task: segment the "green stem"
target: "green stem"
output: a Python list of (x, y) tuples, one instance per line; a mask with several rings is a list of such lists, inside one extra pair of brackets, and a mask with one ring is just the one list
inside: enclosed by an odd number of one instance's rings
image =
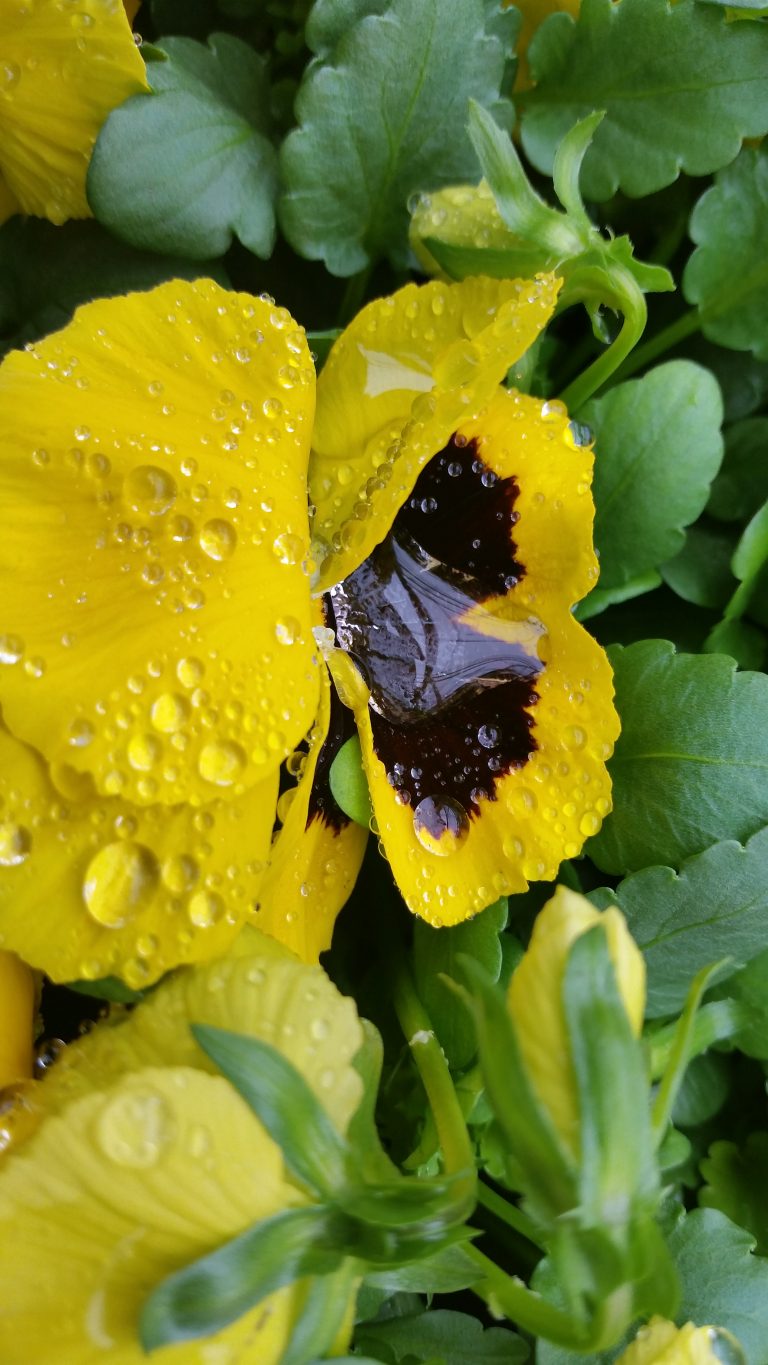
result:
[[(715, 1043), (725, 1041), (740, 1031), (747, 1022), (746, 1013), (737, 1001), (725, 1000), (708, 1002), (698, 1012), (688, 1042), (686, 1055), (687, 1061), (704, 1052)], [(677, 1021), (660, 1029), (650, 1040), (650, 1071), (652, 1080), (660, 1079), (669, 1066), (677, 1034)]]
[(340, 304), (338, 322), (340, 327), (346, 326), (360, 309), (370, 277), (372, 267), (369, 265), (356, 274), (349, 278)]
[(442, 1150), (446, 1174), (457, 1174), (461, 1172), (475, 1172), (475, 1161), (473, 1149), (445, 1056), (434, 1032), (429, 1018), (417, 994), (407, 967), (402, 964), (395, 967), (393, 976), (394, 1008), (423, 1083), (435, 1121)]
[(532, 1335), (541, 1336), (556, 1345), (570, 1347), (588, 1346), (589, 1342), (584, 1342), (583, 1334), (568, 1315), (549, 1304), (515, 1277), (510, 1276), (474, 1246), (467, 1246), (465, 1250), (483, 1272), (483, 1280), (472, 1286), (472, 1292), (488, 1303), (492, 1311), (502, 1310), (507, 1317)]
[(477, 1189), (477, 1197), (478, 1203), (511, 1228), (543, 1251), (544, 1249), (539, 1238), (538, 1230), (533, 1222), (523, 1211), (483, 1183), (479, 1181)]
[(629, 361), (623, 364), (617, 375), (617, 379), (623, 380), (647, 366), (658, 357), (701, 328), (702, 319), (698, 309), (690, 309), (639, 347)]
[(644, 299), (638, 290), (639, 297), (642, 301), (642, 308), (637, 307), (630, 313), (625, 314), (619, 334), (611, 344), (586, 370), (567, 386), (560, 396), (570, 412), (575, 413), (605, 384), (624, 362), (643, 333), (647, 311)]

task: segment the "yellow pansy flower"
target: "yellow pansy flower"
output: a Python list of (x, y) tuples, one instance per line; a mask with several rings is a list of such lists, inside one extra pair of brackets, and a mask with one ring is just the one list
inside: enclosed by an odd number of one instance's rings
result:
[(507, 1002), (522, 1057), (533, 1088), (565, 1146), (576, 1157), (579, 1153), (579, 1102), (562, 997), (562, 988), (569, 952), (576, 939), (597, 925), (603, 926), (621, 997), (635, 1037), (641, 1033), (645, 1001), (645, 966), (643, 956), (629, 933), (622, 913), (614, 907), (600, 913), (581, 895), (561, 885), (537, 916), (528, 948), (510, 980)]
[[(499, 383), (552, 315), (558, 282), (544, 276), (537, 281), (474, 279), (455, 285), (412, 285), (365, 308), (337, 341), (317, 385), (303, 330), (274, 302), (226, 292), (210, 281), (172, 282), (145, 294), (90, 303), (63, 331), (8, 358), (0, 370), (0, 410), (9, 433), (0, 463), (3, 515), (0, 570), (17, 582), (0, 615), (0, 795), (6, 801), (0, 835), (0, 931), (5, 945), (60, 979), (117, 974), (140, 986), (175, 964), (220, 954), (248, 916), (310, 960), (328, 944), (333, 921), (357, 874), (367, 837), (333, 802), (327, 776), (336, 751), (358, 725), (379, 835), (409, 907), (434, 923), (455, 923), (576, 855), (611, 806), (605, 762), (618, 731), (608, 660), (570, 612), (598, 574), (591, 539), (591, 450), (574, 437), (563, 405), (509, 392)], [(283, 761), (300, 782), (279, 799), (282, 830), (269, 857), (279, 771)], [(313, 506), (311, 558), (306, 488)]]
[[(122, 1022), (104, 1024), (68, 1048), (36, 1089), (38, 1128), (0, 1163), (0, 1272), (4, 1284), (0, 1332), (0, 1358), (32, 1365), (87, 1365), (102, 1355), (120, 1365), (138, 1365), (146, 1359), (137, 1337), (139, 1315), (149, 1294), (168, 1275), (220, 1247), (259, 1220), (311, 1204), (311, 1195), (290, 1176), (281, 1153), (246, 1103), (194, 1042), (190, 1023), (213, 1025), (271, 1043), (299, 1070), (343, 1136), (362, 1095), (362, 1082), (351, 1062), (364, 1037), (353, 1003), (341, 997), (320, 968), (303, 965), (273, 941), (249, 929), (238, 941), (236, 952), (215, 963), (176, 974)], [(308, 1285), (306, 1280), (279, 1290), (216, 1335), (162, 1348), (151, 1356), (160, 1365), (211, 1365), (215, 1362), (257, 1360), (263, 1365), (277, 1364), (291, 1338)]]
[(143, 62), (135, 44), (121, 0), (0, 0), (1, 57), (0, 62), (0, 223), (17, 211), (48, 218), (59, 225), (68, 219), (91, 216), (85, 193), (86, 173), (93, 143), (109, 112), (134, 94), (148, 90)]
[(656, 1316), (639, 1331), (635, 1340), (618, 1359), (617, 1365), (722, 1365), (725, 1360), (737, 1365), (744, 1357), (738, 1342), (724, 1329), (708, 1326), (696, 1327), (690, 1322), (678, 1329), (673, 1323)]

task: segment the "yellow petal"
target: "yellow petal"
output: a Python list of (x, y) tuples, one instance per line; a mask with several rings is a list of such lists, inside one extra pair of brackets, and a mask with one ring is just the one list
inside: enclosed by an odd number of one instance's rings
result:
[(730, 1334), (722, 1329), (709, 1326), (696, 1327), (690, 1322), (678, 1329), (674, 1323), (655, 1317), (639, 1331), (635, 1340), (618, 1359), (617, 1365), (719, 1365), (725, 1359), (741, 1359), (741, 1352), (738, 1344)]
[(253, 1036), (276, 1046), (303, 1075), (343, 1133), (362, 1096), (362, 1081), (350, 1063), (364, 1040), (353, 1000), (341, 996), (321, 968), (300, 963), (285, 947), (248, 926), (225, 957), (201, 967), (181, 971), (166, 981), (120, 1024), (98, 1027), (64, 1051), (37, 1090), (36, 1100), (45, 1112), (60, 1111), (85, 1092), (108, 1085), (119, 1076), (145, 1066), (193, 1067), (214, 1072), (213, 1064), (196, 1044), (189, 1026), (195, 1021)]
[[(492, 192), (486, 181), (482, 180), (478, 185), (463, 185), (451, 186), (422, 196), (412, 216), (409, 232), (411, 246), (424, 269), (430, 275), (444, 278), (441, 268), (431, 254), (428, 243), (433, 238), (450, 246), (484, 251), (483, 266), (490, 274), (510, 274), (510, 253), (515, 252), (515, 271), (533, 273), (541, 266), (542, 250), (540, 245), (528, 248), (504, 223)], [(497, 271), (493, 266), (493, 252), (502, 252)]]
[(319, 563), (318, 587), (325, 589), (351, 573), (390, 529), (396, 513), (408, 497), (423, 465), (445, 445), (452, 431), (481, 411), (512, 363), (526, 351), (552, 315), (560, 281), (544, 275), (536, 281), (472, 278), (457, 284), (408, 285), (392, 296), (373, 302), (361, 311), (335, 344), (319, 379), (310, 476), (311, 498), (317, 509), (313, 524), (314, 554)]
[(57, 790), (40, 755), (0, 727), (0, 942), (58, 981), (117, 974), (134, 987), (145, 986), (176, 964), (218, 956), (235, 935), (259, 890), (269, 852), (278, 779), (276, 772), (233, 801), (218, 801), (197, 810), (188, 805), (133, 807), (121, 799), (97, 796), (88, 778), (59, 769)]
[(207, 281), (174, 281), (148, 292), (86, 304), (64, 330), (22, 353), (11, 353), (0, 369), (0, 418), (6, 431), (0, 462), (0, 571), (15, 581), (0, 610), (0, 697), (8, 727), (55, 762), (92, 774), (99, 790), (141, 804), (209, 801), (240, 794), (273, 773), (313, 722), (319, 691), (308, 583), (302, 563), (308, 543), (306, 468), (315, 383), (304, 334), (286, 311)]
[[(0, 1172), (0, 1274), (4, 1286), (0, 1333), (0, 1358), (34, 1365), (91, 1365), (103, 1355), (116, 1365), (141, 1365), (146, 1359), (137, 1339), (137, 1319), (147, 1295), (165, 1276), (213, 1250), (257, 1220), (304, 1201), (285, 1180), (281, 1153), (225, 1078), (185, 1068), (148, 1069), (121, 1078), (117, 1085), (75, 1100), (61, 1116), (50, 1115), (18, 1154), (8, 1156)], [(216, 1337), (159, 1350), (153, 1357), (162, 1365), (209, 1365), (216, 1360), (258, 1360), (261, 1365), (276, 1365), (290, 1338), (300, 1287), (279, 1291)]]
[(298, 785), (280, 798), (290, 802), (282, 809), (283, 825), (275, 841), (253, 921), (261, 930), (288, 945), (304, 962), (316, 962), (320, 953), (329, 948), (335, 920), (354, 887), (367, 845), (367, 831), (344, 815), (333, 800), (328, 783), (328, 770), (345, 736), (337, 736), (338, 716), (329, 737), (330, 708), (348, 714), (332, 692), (324, 669), (320, 712), (310, 737), (309, 750), (304, 759)]
[[(571, 607), (595, 581), (596, 563), (592, 547), (591, 450), (574, 444), (563, 407), (500, 390), (482, 417), (461, 427), (453, 442), (424, 473), (392, 534), (367, 566), (332, 592), (339, 641), (367, 673), (364, 682), (348, 655), (335, 655), (331, 665), (343, 699), (354, 708), (378, 827), (394, 875), (410, 909), (435, 924), (457, 924), (501, 895), (524, 891), (530, 880), (554, 878), (562, 858), (575, 857), (610, 809), (610, 782), (605, 765), (618, 731), (610, 668), (604, 652), (572, 616)], [(393, 573), (382, 589), (376, 573)]]
[(61, 223), (70, 218), (91, 216), (85, 193), (86, 174), (93, 144), (109, 112), (130, 97), (147, 89), (144, 65), (132, 36), (126, 15), (120, 0), (77, 0), (77, 4), (46, 0), (24, 5), (14, 0), (0, 0), (0, 26), (4, 35), (0, 71), (0, 170), (23, 211)]
[(32, 1048), (34, 1037), (34, 1024), (36, 1005), (36, 987), (34, 975), (27, 965), (11, 952), (0, 952), (0, 1090), (32, 1075)]
[(513, 975), (508, 989), (508, 1007), (529, 1078), (561, 1138), (575, 1155), (579, 1150), (579, 1117), (576, 1085), (562, 999), (562, 986), (570, 948), (576, 939), (596, 925), (603, 924), (620, 994), (637, 1037), (642, 1027), (645, 992), (645, 970), (643, 957), (630, 935), (620, 911), (613, 909), (601, 915), (584, 897), (560, 885), (537, 917), (528, 948)]

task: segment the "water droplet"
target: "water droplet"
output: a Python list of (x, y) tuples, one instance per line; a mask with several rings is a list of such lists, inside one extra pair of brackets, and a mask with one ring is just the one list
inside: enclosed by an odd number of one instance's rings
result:
[(149, 771), (159, 760), (161, 753), (161, 744), (153, 735), (134, 735), (129, 742), (127, 748), (127, 756), (131, 767), (138, 771)]
[(10, 665), (18, 663), (23, 655), (25, 646), (23, 641), (20, 637), (10, 634), (0, 635), (0, 664), (5, 664)]
[(200, 928), (210, 928), (222, 918), (225, 907), (222, 898), (217, 894), (204, 890), (200, 890), (191, 897), (188, 906), (188, 916), (193, 925)]
[(161, 874), (163, 883), (172, 894), (179, 895), (192, 889), (199, 877), (199, 870), (195, 860), (186, 855), (176, 855), (168, 858), (162, 865)]
[(0, 866), (7, 867), (20, 865), (25, 861), (31, 849), (31, 837), (29, 831), (21, 825), (11, 822), (1, 822), (0, 827)]
[(588, 811), (582, 817), (579, 827), (581, 833), (588, 837), (597, 833), (601, 825), (601, 821), (599, 815), (592, 811)]
[(291, 533), (284, 533), (277, 536), (273, 543), (273, 551), (279, 562), (285, 565), (295, 565), (301, 561), (306, 551), (306, 546), (300, 537)]
[(218, 786), (231, 786), (242, 773), (247, 763), (245, 752), (239, 745), (231, 742), (216, 742), (207, 745), (201, 750), (198, 762), (198, 771), (204, 780)]
[(176, 694), (168, 693), (163, 693), (154, 702), (151, 709), (151, 722), (156, 729), (165, 733), (172, 733), (182, 728), (188, 716), (189, 706), (186, 699)]
[(586, 742), (586, 733), (581, 727), (575, 726), (570, 726), (566, 728), (565, 737), (569, 748), (582, 748)]
[(193, 688), (197, 686), (204, 675), (204, 664), (198, 659), (192, 657), (179, 660), (176, 669), (176, 674), (179, 681), (184, 687)]
[(497, 746), (499, 739), (499, 732), (494, 726), (484, 725), (478, 729), (478, 741), (484, 748), (491, 749)]
[(19, 66), (15, 63), (10, 61), (0, 62), (0, 92), (5, 95), (10, 94), (19, 81), (21, 73)]
[(177, 491), (176, 483), (170, 474), (160, 467), (148, 465), (136, 466), (126, 477), (123, 486), (123, 495), (126, 502), (135, 511), (149, 516), (161, 515), (169, 509), (175, 500)]
[(175, 1126), (171, 1110), (163, 1096), (147, 1088), (133, 1090), (110, 1100), (100, 1115), (97, 1124), (97, 1140), (106, 1156), (118, 1165), (136, 1169), (147, 1169), (156, 1164), (164, 1148), (170, 1144), (175, 1134)]
[(317, 1041), (324, 1041), (329, 1037), (330, 1031), (330, 1027), (328, 1021), (322, 1018), (315, 1018), (310, 1025), (310, 1034), (313, 1039)]
[(465, 840), (469, 832), (470, 824), (466, 811), (459, 803), (448, 797), (440, 796), (423, 798), (414, 809), (414, 831), (419, 842), (428, 852), (441, 856), (446, 856), (454, 852)]
[(567, 417), (567, 410), (565, 404), (559, 400), (548, 400), (543, 403), (541, 409), (541, 416), (544, 421), (553, 422), (561, 420)]
[(119, 928), (150, 901), (156, 889), (158, 880), (158, 865), (154, 854), (142, 844), (122, 841), (104, 846), (93, 856), (87, 868), (83, 884), (83, 897), (88, 911), (97, 923), (109, 928)]
[(292, 645), (301, 637), (301, 626), (298, 620), (292, 617), (279, 618), (276, 623), (275, 628), (275, 635), (278, 642), (284, 645)]
[(217, 561), (225, 560), (231, 556), (235, 548), (237, 539), (236, 532), (231, 523), (223, 519), (212, 519), (204, 524), (199, 535), (199, 544), (204, 553), (210, 558)]

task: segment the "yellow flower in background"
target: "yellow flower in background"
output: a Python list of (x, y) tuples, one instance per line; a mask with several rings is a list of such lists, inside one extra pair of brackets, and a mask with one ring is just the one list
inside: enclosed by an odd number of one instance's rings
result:
[[(270, 1042), (299, 1070), (343, 1136), (362, 1095), (362, 1083), (351, 1063), (364, 1038), (353, 1003), (341, 997), (320, 968), (305, 966), (274, 942), (249, 929), (238, 941), (236, 952), (213, 964), (177, 974), (121, 1022), (102, 1025), (68, 1048), (36, 1091), (38, 1129), (0, 1163), (0, 1272), (4, 1285), (0, 1332), (0, 1358), (36, 1365), (87, 1365), (104, 1355), (121, 1365), (138, 1365), (146, 1359), (137, 1337), (138, 1316), (147, 1297), (166, 1276), (215, 1249), (262, 1218), (310, 1204), (308, 1192), (292, 1180), (279, 1150), (245, 1102), (196, 1045), (189, 1024), (206, 1023)], [(307, 1288), (306, 1280), (279, 1290), (215, 1336), (160, 1349), (151, 1358), (161, 1364), (207, 1365), (226, 1360), (258, 1360), (260, 1365), (277, 1365), (292, 1335)]]
[[(36, 1003), (36, 987), (33, 972), (12, 953), (0, 952), (0, 1092), (32, 1077), (34, 1025)], [(0, 1149), (2, 1146), (2, 1110), (0, 1106)]]
[(724, 1329), (708, 1326), (696, 1327), (690, 1322), (678, 1329), (673, 1323), (657, 1317), (652, 1319), (646, 1327), (641, 1328), (634, 1342), (618, 1358), (617, 1365), (721, 1365), (725, 1362), (736, 1365), (745, 1360), (738, 1342)]
[[(367, 836), (338, 810), (327, 783), (333, 757), (358, 725), (380, 840), (410, 909), (437, 924), (458, 922), (531, 879), (553, 877), (562, 858), (575, 856), (611, 806), (605, 760), (618, 731), (607, 657), (570, 613), (598, 574), (592, 545), (591, 450), (574, 436), (563, 405), (509, 392), (499, 384), (552, 315), (558, 283), (544, 276), (538, 281), (481, 280), (408, 287), (365, 308), (336, 343), (317, 386), (303, 332), (283, 308), (200, 281), (90, 304), (61, 332), (7, 359), (0, 370), (0, 411), (10, 434), (3, 451), (0, 571), (17, 583), (0, 616), (0, 797), (0, 928), (3, 944), (59, 980), (115, 974), (140, 987), (175, 965), (221, 954), (248, 917), (310, 961), (329, 944), (333, 921), (357, 876)], [(280, 767), (300, 781), (279, 799), (280, 833), (270, 854)], [(307, 488), (314, 509), (310, 557)]]
[(579, 1113), (577, 1089), (562, 999), (562, 988), (569, 952), (576, 939), (599, 924), (605, 932), (619, 990), (635, 1036), (641, 1035), (645, 1001), (645, 966), (643, 957), (630, 934), (623, 916), (615, 907), (599, 913), (585, 897), (561, 885), (537, 916), (528, 948), (510, 980), (507, 1001), (522, 1057), (533, 1088), (568, 1151), (579, 1156)]
[(0, 223), (17, 211), (51, 219), (54, 223), (90, 216), (85, 190), (88, 161), (99, 130), (111, 110), (131, 96), (147, 90), (144, 65), (133, 39), (125, 10), (119, 0), (0, 0), (0, 31), (3, 37), (0, 58)]

